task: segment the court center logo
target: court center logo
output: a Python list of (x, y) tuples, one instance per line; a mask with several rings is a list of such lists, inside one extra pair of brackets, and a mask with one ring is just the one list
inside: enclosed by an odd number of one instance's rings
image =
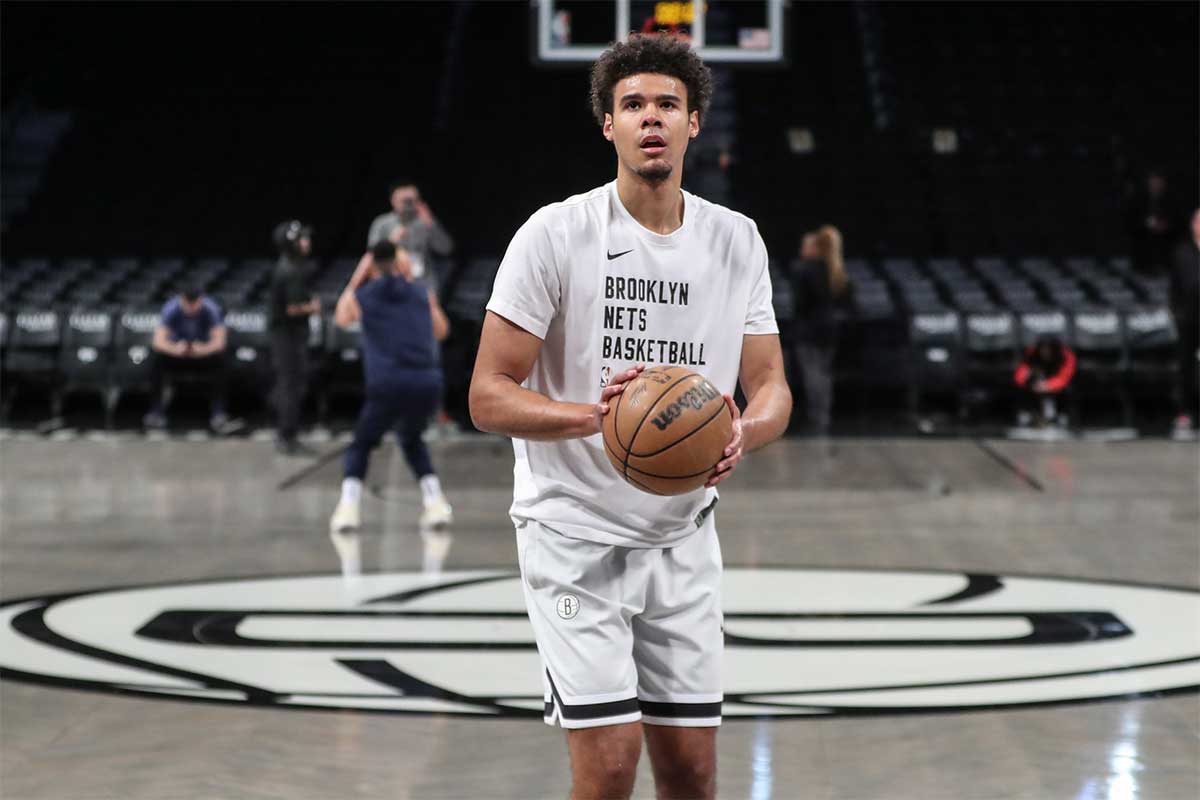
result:
[[(10, 680), (127, 694), (266, 706), (416, 713), (542, 717), (541, 670), (517, 574), (491, 570), (440, 574), (382, 573), (346, 580), (338, 576), (263, 578), (102, 590), (7, 601), (0, 606), (0, 677)], [(911, 571), (729, 568), (724, 575), (726, 717), (880, 714), (1062, 703), (1197, 691), (1200, 686), (1200, 593), (1188, 589), (1047, 578)], [(559, 615), (579, 613), (578, 598), (563, 594), (557, 604)]]

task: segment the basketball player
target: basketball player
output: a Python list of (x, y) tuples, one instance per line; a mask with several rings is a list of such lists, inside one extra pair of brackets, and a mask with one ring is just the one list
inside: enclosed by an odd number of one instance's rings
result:
[[(546, 722), (566, 728), (575, 798), (630, 796), (644, 736), (660, 797), (713, 797), (715, 792), (715, 733), (721, 717), (722, 613), (720, 603), (721, 558), (713, 515), (717, 484), (729, 477), (746, 452), (762, 447), (783, 434), (791, 409), (773, 310), (765, 246), (752, 220), (681, 190), (680, 170), (689, 141), (697, 136), (713, 89), (709, 70), (684, 42), (661, 36), (636, 36), (607, 50), (592, 68), (592, 111), (618, 156), (616, 181), (538, 210), (516, 233), (500, 266), (484, 323), (470, 393), (471, 414), (477, 427), (513, 437), (515, 456), (513, 517), (527, 605), (542, 660)], [(610, 402), (649, 363), (679, 364), (699, 371), (723, 392), (734, 419), (732, 438), (705, 487), (674, 498), (646, 494), (625, 483), (607, 461), (599, 432)], [(748, 401), (742, 415), (730, 397), (738, 380)]]

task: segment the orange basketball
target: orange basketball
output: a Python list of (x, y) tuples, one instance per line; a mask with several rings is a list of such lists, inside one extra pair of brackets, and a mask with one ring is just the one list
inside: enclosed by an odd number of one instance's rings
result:
[(608, 459), (627, 482), (644, 491), (660, 495), (679, 495), (702, 486), (711, 475), (732, 435), (732, 417), (719, 390), (701, 375), (687, 368), (675, 366), (649, 367), (610, 402), (610, 408), (603, 421), (603, 438)]

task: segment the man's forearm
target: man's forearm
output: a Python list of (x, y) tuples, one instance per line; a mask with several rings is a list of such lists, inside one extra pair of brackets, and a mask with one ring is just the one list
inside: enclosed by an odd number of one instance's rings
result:
[(746, 452), (756, 450), (779, 438), (786, 430), (790, 419), (792, 407), (792, 396), (785, 382), (770, 382), (763, 385), (748, 401), (742, 416), (742, 425), (744, 448)]
[(555, 401), (541, 394), (525, 388), (509, 378), (502, 376), (493, 376), (478, 383), (473, 382), (470, 393), (470, 409), (473, 422), (478, 429), (515, 438), (534, 440), (559, 440), (587, 436), (599, 432), (599, 418), (595, 404), (571, 403)]

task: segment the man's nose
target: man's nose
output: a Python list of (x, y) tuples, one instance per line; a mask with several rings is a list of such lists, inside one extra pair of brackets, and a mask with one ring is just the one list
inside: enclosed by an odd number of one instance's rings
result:
[(647, 105), (642, 118), (641, 127), (660, 127), (662, 123), (657, 110), (654, 106)]

